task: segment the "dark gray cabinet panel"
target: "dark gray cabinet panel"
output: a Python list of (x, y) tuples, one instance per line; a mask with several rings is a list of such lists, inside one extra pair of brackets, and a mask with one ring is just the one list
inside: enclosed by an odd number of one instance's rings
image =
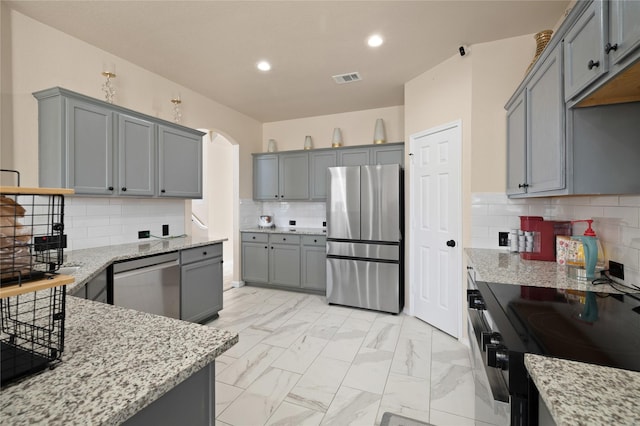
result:
[(278, 170), (279, 170), (279, 191), (280, 199), (285, 200), (309, 200), (309, 158), (307, 153), (293, 153), (291, 154), (280, 154)]
[(570, 100), (607, 72), (608, 68), (608, 58), (604, 51), (605, 39), (608, 33), (608, 2), (594, 1), (582, 14), (565, 36), (564, 41), (564, 80), (565, 100)]
[(151, 122), (123, 114), (118, 114), (118, 181), (117, 194), (124, 196), (153, 196), (155, 192), (155, 169), (156, 161), (155, 126)]
[(327, 168), (336, 166), (337, 159), (336, 152), (328, 151), (321, 151), (309, 153), (310, 174), (310, 199), (316, 201), (325, 201), (327, 197), (327, 182), (328, 178), (327, 173)]
[(288, 244), (270, 243), (269, 256), (269, 282), (273, 284), (292, 287), (300, 287), (300, 246), (296, 244)]
[(608, 52), (612, 63), (617, 64), (624, 62), (631, 62), (640, 56), (640, 1), (618, 0), (613, 0), (609, 3), (610, 27), (610, 32), (609, 41), (610, 45), (616, 47)]
[(269, 281), (269, 249), (268, 242), (253, 243), (251, 242), (242, 242), (242, 272), (243, 280), (247, 282), (266, 283)]
[(536, 71), (526, 89), (527, 144), (527, 193), (537, 193), (565, 188), (565, 110), (563, 94), (562, 63), (562, 52), (559, 44), (540, 68)]
[(506, 191), (507, 195), (522, 194), (526, 192), (526, 121), (525, 94), (523, 91), (508, 108), (507, 113), (507, 181)]
[(279, 186), (278, 184), (279, 174), (278, 167), (279, 163), (277, 154), (270, 154), (266, 155), (254, 155), (253, 160), (253, 197), (255, 200), (268, 201), (274, 201), (280, 198)]
[[(67, 148), (67, 165), (68, 177), (67, 186), (74, 189), (77, 194), (113, 194), (113, 114), (109, 109), (79, 100), (70, 99), (66, 101), (67, 133), (68, 137)], [(41, 159), (40, 164), (46, 163), (48, 159)], [(56, 163), (48, 167), (60, 167)]]
[(397, 164), (404, 165), (404, 145), (397, 146), (399, 145), (379, 145), (371, 148), (371, 163), (374, 165)]
[(370, 148), (348, 148), (340, 149), (337, 153), (338, 156), (337, 163), (338, 166), (356, 166), (367, 165), (371, 164), (370, 157)]
[(326, 291), (326, 237), (306, 236), (303, 238), (301, 256), (301, 287), (307, 289), (318, 290), (324, 292)]
[(213, 317), (223, 308), (223, 300), (222, 243), (208, 245), (180, 251), (181, 272), (180, 299), (180, 318), (185, 321), (200, 322)]
[(159, 163), (158, 178), (159, 196), (164, 197), (193, 198), (202, 198), (202, 141), (200, 136), (167, 126), (161, 125), (158, 128), (158, 137)]

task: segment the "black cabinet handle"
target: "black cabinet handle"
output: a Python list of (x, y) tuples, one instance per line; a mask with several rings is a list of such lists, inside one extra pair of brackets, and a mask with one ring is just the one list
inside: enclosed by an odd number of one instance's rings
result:
[(521, 184), (520, 185), (519, 183), (518, 188), (528, 188), (529, 186), (529, 184), (525, 183)]
[(203, 255), (206, 256), (207, 254), (206, 250), (205, 252), (204, 250)]
[(613, 51), (617, 51), (618, 45), (617, 43), (613, 45), (610, 44), (612, 43), (607, 43), (605, 46), (605, 51), (608, 55), (613, 49)]
[(266, 246), (263, 248), (268, 249), (268, 247)]
[(283, 241), (286, 241), (286, 238), (283, 238)]
[(272, 245), (271, 247), (272, 251), (274, 248)]
[(109, 186), (108, 189), (109, 191), (113, 191), (114, 189), (114, 187), (113, 186)]
[(126, 192), (127, 188), (125, 187), (123, 187), (121, 188), (122, 192)]
[(590, 70), (595, 67), (599, 67), (600, 63), (601, 62), (597, 61), (590, 60), (588, 64), (588, 69)]
[(314, 239), (314, 243), (317, 243), (317, 241), (318, 240)]
[(161, 193), (165, 193), (166, 192), (164, 188), (163, 190), (162, 188)]
[(254, 236), (251, 238), (254, 240), (257, 238)]
[(275, 198), (278, 198), (278, 195), (276, 193)]

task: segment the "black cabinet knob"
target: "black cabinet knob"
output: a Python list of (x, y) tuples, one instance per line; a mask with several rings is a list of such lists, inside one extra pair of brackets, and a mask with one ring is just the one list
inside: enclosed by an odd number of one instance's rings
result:
[(123, 187), (121, 188), (122, 192), (126, 192), (127, 188), (125, 187)]
[(272, 251), (274, 248), (272, 245), (271, 247)]
[(206, 250), (205, 252), (204, 250), (203, 255), (206, 256), (207, 254)]
[(597, 61), (590, 60), (588, 64), (588, 69), (590, 70), (595, 67), (599, 67), (600, 63), (601, 62)]
[(314, 239), (314, 243), (317, 243), (317, 241), (318, 240)]
[(114, 189), (114, 187), (113, 186), (109, 186), (108, 189), (109, 191), (113, 191)]
[(266, 249), (268, 249), (268, 246), (263, 247)]
[(161, 193), (165, 193), (166, 191), (167, 190), (163, 189), (162, 188)]
[(254, 236), (251, 238), (254, 240), (257, 238)]
[(283, 238), (283, 241), (286, 241), (286, 238)]
[(617, 51), (618, 45), (617, 43), (612, 45), (611, 43), (607, 43), (605, 46), (605, 51), (608, 55), (613, 49), (613, 51)]
[(456, 242), (453, 240), (448, 240), (446, 243), (447, 246), (450, 247), (454, 247), (456, 246)]
[(275, 195), (275, 198), (278, 198), (278, 195)]

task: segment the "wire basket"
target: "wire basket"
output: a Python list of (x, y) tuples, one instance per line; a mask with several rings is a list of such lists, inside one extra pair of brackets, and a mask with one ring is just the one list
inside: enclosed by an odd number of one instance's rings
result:
[(66, 285), (0, 299), (0, 352), (1, 356), (0, 371), (0, 386), (4, 386), (20, 378), (42, 370), (48, 367), (52, 368), (60, 361), (64, 346), (64, 332), (66, 292)]

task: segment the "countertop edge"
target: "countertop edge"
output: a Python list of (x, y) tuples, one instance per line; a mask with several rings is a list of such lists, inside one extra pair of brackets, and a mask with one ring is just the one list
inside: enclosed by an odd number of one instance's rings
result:
[(240, 230), (241, 233), (257, 233), (278, 234), (309, 235), (326, 236), (327, 234), (325, 228), (293, 228), (293, 229), (285, 227), (273, 228), (260, 228), (256, 227), (254, 228), (245, 228)]

